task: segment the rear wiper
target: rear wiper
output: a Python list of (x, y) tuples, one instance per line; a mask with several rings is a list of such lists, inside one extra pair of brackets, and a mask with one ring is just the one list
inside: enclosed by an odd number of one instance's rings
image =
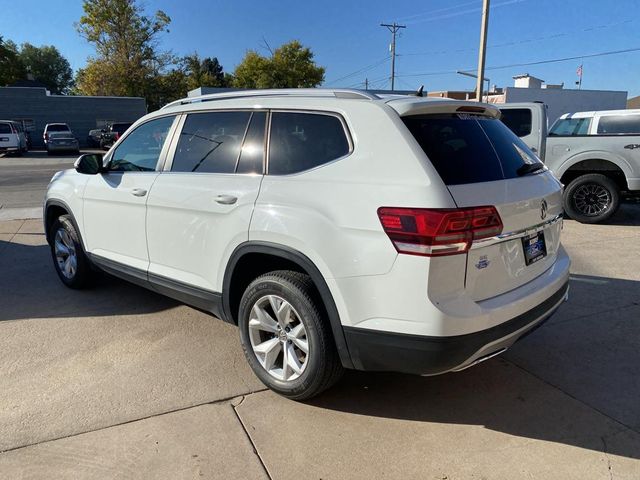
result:
[(522, 176), (534, 173), (541, 170), (545, 170), (546, 168), (543, 163), (536, 162), (532, 164), (526, 163), (517, 169), (516, 172), (518, 176)]

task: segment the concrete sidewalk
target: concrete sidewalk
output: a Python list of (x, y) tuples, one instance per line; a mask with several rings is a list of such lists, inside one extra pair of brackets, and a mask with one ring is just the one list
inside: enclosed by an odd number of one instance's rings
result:
[(337, 387), (307, 404), (288, 401), (268, 391), (257, 381), (243, 359), (236, 328), (193, 309), (105, 275), (91, 291), (71, 291), (62, 286), (55, 274), (39, 220), (0, 222), (0, 433), (0, 478), (364, 478), (489, 479), (550, 478), (577, 479), (640, 478), (640, 243), (640, 207), (631, 206), (618, 225), (587, 226), (566, 221), (563, 240), (574, 261), (570, 300), (553, 319), (504, 355), (461, 373), (428, 378), (389, 374), (348, 373)]

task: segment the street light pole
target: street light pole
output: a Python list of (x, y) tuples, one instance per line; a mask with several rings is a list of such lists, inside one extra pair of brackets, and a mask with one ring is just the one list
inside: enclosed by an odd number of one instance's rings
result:
[[(477, 79), (478, 77), (479, 76), (473, 73), (464, 71), (459, 71), (459, 69), (456, 73), (461, 75), (470, 77), (475, 78)], [(484, 78), (484, 81), (488, 82), (487, 83), (487, 92), (491, 91), (490, 90), (490, 79), (488, 78)]]
[(477, 101), (482, 101), (483, 87), (485, 63), (486, 48), (488, 25), (490, 0), (483, 0), (482, 15), (482, 20), (480, 36), (480, 41), (478, 63), (478, 73), (476, 87), (476, 95)]

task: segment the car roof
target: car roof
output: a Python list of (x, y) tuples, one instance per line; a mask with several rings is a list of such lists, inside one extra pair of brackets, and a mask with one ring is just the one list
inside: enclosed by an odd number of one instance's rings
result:
[(267, 89), (263, 90), (249, 90), (235, 91), (184, 98), (168, 104), (161, 108), (159, 112), (166, 113), (178, 113), (208, 109), (212, 108), (211, 102), (221, 108), (227, 107), (236, 108), (271, 108), (278, 104), (289, 107), (293, 106), (303, 108), (340, 107), (352, 102), (368, 101), (381, 106), (387, 105), (396, 111), (401, 116), (428, 113), (460, 112), (465, 110), (469, 113), (482, 114), (497, 118), (501, 115), (497, 107), (487, 104), (443, 98), (388, 94), (384, 95), (374, 94), (367, 91), (348, 89)]
[(624, 109), (622, 110), (610, 110), (590, 111), (580, 112), (566, 113), (559, 117), (561, 119), (580, 118), (584, 118), (597, 116), (620, 115), (640, 115), (640, 109)]

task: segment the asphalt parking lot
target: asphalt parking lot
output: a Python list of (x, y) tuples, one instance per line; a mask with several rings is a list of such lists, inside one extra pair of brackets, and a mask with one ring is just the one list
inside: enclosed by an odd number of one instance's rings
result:
[[(337, 387), (308, 403), (294, 403), (265, 390), (251, 372), (242, 354), (236, 328), (205, 314), (138, 287), (104, 275), (90, 291), (70, 291), (61, 285), (52, 267), (40, 220), (0, 220), (0, 395), (0, 478), (288, 478), (551, 479), (640, 479), (640, 203), (626, 203), (608, 225), (583, 225), (566, 220), (562, 239), (573, 260), (570, 299), (550, 321), (502, 355), (463, 372), (427, 378), (393, 374), (347, 373)], [(35, 156), (0, 164), (0, 210), (15, 215), (41, 201), (45, 168), (56, 170), (74, 160), (65, 158), (39, 159)]]

